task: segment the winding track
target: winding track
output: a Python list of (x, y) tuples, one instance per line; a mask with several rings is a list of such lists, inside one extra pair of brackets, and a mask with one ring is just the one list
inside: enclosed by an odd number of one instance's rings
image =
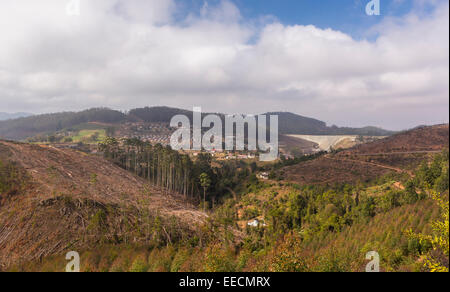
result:
[(337, 161), (346, 161), (364, 164), (382, 168), (392, 170), (399, 173), (405, 173), (412, 177), (415, 177), (415, 175), (410, 171), (398, 168), (391, 166), (381, 164), (370, 162), (345, 158), (341, 158), (325, 157), (325, 158)]

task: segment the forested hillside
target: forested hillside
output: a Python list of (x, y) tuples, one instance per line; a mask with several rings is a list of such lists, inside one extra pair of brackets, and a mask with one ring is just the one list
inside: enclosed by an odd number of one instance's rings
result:
[(127, 120), (127, 116), (120, 112), (102, 108), (97, 108), (79, 112), (67, 112), (51, 114), (40, 115), (12, 120), (6, 121), (0, 121), (0, 138), (15, 140), (21, 140), (42, 133), (50, 133), (73, 127), (81, 124), (90, 122), (109, 123), (119, 123)]
[[(201, 205), (213, 205), (231, 190), (244, 182), (251, 172), (257, 170), (255, 165), (249, 169), (247, 163), (237, 160), (227, 161), (223, 161), (218, 165), (213, 166), (211, 154), (200, 154), (193, 161), (188, 155), (179, 153), (173, 150), (169, 147), (164, 147), (158, 144), (154, 146), (149, 143), (140, 141), (139, 139), (127, 139), (121, 147), (115, 138), (109, 138), (99, 145), (100, 150), (104, 153), (104, 157), (115, 164), (143, 178), (152, 184), (163, 189), (180, 194), (191, 201), (196, 202)], [(203, 176), (207, 183), (199, 179)]]

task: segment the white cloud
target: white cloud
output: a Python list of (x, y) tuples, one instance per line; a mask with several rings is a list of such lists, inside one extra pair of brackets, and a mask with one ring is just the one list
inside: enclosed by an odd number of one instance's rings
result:
[(401, 18), (386, 18), (383, 23), (372, 28), (379, 36), (376, 41), (356, 40), (344, 33), (330, 29), (325, 30), (312, 26), (287, 26), (274, 21), (257, 26), (242, 18), (239, 10), (230, 1), (223, 1), (216, 5), (205, 4), (197, 14), (191, 13), (183, 19), (179, 20), (180, 9), (173, 0), (81, 0), (80, 17), (67, 16), (65, 6), (70, 0), (2, 0), (0, 4), (0, 110), (42, 112), (79, 109), (95, 106), (106, 106), (123, 109), (149, 105), (166, 105), (190, 108), (195, 105), (211, 111), (242, 112), (256, 113), (266, 111), (286, 110), (314, 117), (333, 123), (358, 126), (371, 124), (394, 128), (410, 127), (423, 123), (448, 122), (449, 68), (449, 27), (448, 1), (426, 1), (427, 5), (434, 5), (434, 13), (422, 15), (420, 8), (425, 2), (419, 0), (413, 13)]

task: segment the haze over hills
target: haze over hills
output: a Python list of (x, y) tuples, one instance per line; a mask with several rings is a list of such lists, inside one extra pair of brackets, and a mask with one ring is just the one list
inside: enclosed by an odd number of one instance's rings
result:
[(21, 112), (19, 113), (10, 113), (0, 112), (0, 121), (6, 120), (15, 119), (23, 117), (28, 117), (33, 115), (34, 114)]
[[(94, 122), (110, 124), (120, 124), (126, 122), (169, 123), (172, 117), (181, 114), (192, 118), (192, 111), (166, 107), (148, 107), (144, 108), (134, 109), (126, 113), (105, 108), (99, 108), (91, 109), (79, 112), (65, 112), (27, 117), (5, 121), (0, 121), (0, 138), (15, 140), (22, 140), (38, 134), (49, 133), (76, 126), (85, 123)], [(327, 135), (357, 135), (380, 136), (387, 136), (393, 134), (394, 132), (374, 127), (356, 128), (341, 128), (336, 126), (328, 127), (325, 122), (291, 113), (282, 112), (268, 113), (263, 115), (279, 115), (279, 134)], [(225, 114), (218, 114), (223, 118)]]

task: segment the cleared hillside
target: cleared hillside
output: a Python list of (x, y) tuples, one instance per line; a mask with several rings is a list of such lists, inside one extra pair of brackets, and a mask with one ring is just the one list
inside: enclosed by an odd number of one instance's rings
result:
[(427, 152), (438, 151), (449, 147), (449, 124), (439, 125), (427, 127), (421, 127), (413, 130), (402, 132), (380, 140), (358, 146), (344, 153), (345, 154), (349, 153), (353, 155), (358, 154), (370, 155), (375, 154), (383, 154), (413, 152), (419, 152), (423, 151)]
[(409, 131), (403, 132), (387, 138), (358, 146), (348, 151), (341, 152), (335, 157), (338, 159), (343, 159), (359, 161), (380, 165), (384, 165), (405, 170), (410, 171), (419, 166), (421, 162), (429, 159), (432, 154), (449, 148), (449, 124), (445, 125), (439, 125), (428, 127), (422, 127)]
[(391, 172), (411, 174), (411, 170), (415, 169), (421, 162), (426, 161), (434, 154), (448, 148), (449, 146), (449, 125), (436, 125), (438, 126), (423, 127), (408, 131), (389, 137), (365, 144), (359, 145), (351, 149), (334, 154), (330, 154), (315, 160), (310, 161), (292, 166), (286, 167), (282, 170), (283, 176), (286, 180), (296, 182), (302, 184), (316, 184), (353, 183), (369, 181)]
[(72, 150), (65, 150), (41, 146), (0, 141), (0, 173), (2, 178), (0, 185), (0, 268), (22, 261), (36, 260), (49, 255), (58, 254), (68, 249), (89, 248), (100, 242), (112, 243), (151, 242), (155, 244), (163, 244), (167, 242), (174, 242), (195, 232), (197, 223), (203, 222), (207, 215), (197, 211), (180, 197), (165, 193), (159, 189), (149, 186), (145, 181), (99, 157), (91, 156)]
[(312, 154), (316, 153), (320, 147), (316, 143), (306, 140), (291, 136), (287, 135), (280, 135), (279, 140), (279, 144), (280, 150), (283, 154), (287, 154), (295, 157), (300, 156)]
[[(80, 251), (83, 260), (82, 271), (109, 272), (127, 271), (140, 272), (202, 272), (207, 271), (226, 272), (297, 272), (301, 271), (326, 272), (364, 272), (368, 262), (365, 258), (367, 251), (377, 251), (380, 255), (380, 271), (423, 271), (423, 257), (419, 254), (423, 246), (408, 237), (405, 231), (410, 229), (417, 233), (432, 234), (431, 221), (439, 219), (440, 211), (437, 205), (430, 198), (413, 203), (395, 207), (386, 211), (380, 211), (372, 217), (356, 220), (351, 224), (345, 224), (339, 232), (327, 230), (320, 231), (314, 236), (305, 236), (304, 230), (317, 230), (309, 223), (304, 225), (303, 236), (299, 236), (299, 232), (278, 235), (274, 245), (261, 252), (248, 253), (249, 244), (234, 250), (225, 245), (213, 245), (203, 249), (199, 246), (177, 247), (170, 246), (151, 250), (142, 246), (99, 246), (87, 251)], [(270, 187), (278, 194), (274, 199), (263, 194), (270, 190), (261, 190), (256, 194), (251, 193), (243, 196), (246, 202), (250, 199), (255, 204), (244, 208), (255, 210), (273, 205), (278, 207), (283, 206), (283, 202), (293, 202), (288, 198), (292, 191), (288, 185)], [(45, 257), (42, 262), (30, 262), (23, 265), (12, 267), (9, 271), (64, 271), (67, 263), (63, 257)], [(252, 248), (261, 241), (254, 232), (247, 235), (248, 242), (253, 242)], [(326, 207), (319, 208), (320, 212), (326, 213), (334, 208), (328, 203)], [(330, 224), (329, 217), (318, 216), (326, 224)], [(279, 213), (277, 220), (282, 220), (283, 216)], [(240, 203), (237, 208), (243, 208)], [(267, 220), (268, 225), (272, 220)]]
[(332, 157), (328, 156), (310, 161), (287, 167), (283, 169), (284, 177), (287, 181), (292, 181), (303, 185), (314, 184), (325, 184), (346, 183), (367, 182), (374, 178), (382, 176), (394, 170), (370, 164), (340, 159), (336, 159)]

